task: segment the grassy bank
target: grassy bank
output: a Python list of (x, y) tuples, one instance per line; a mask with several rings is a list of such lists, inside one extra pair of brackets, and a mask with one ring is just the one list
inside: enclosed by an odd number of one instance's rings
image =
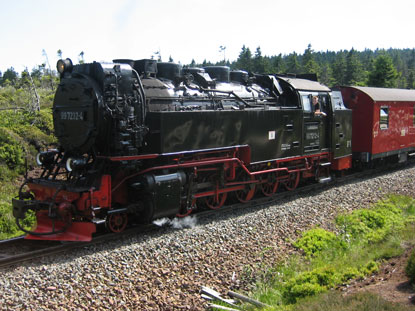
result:
[[(303, 233), (301, 237), (293, 243), (299, 250), (300, 254), (292, 257), (286, 262), (265, 273), (268, 277), (257, 284), (257, 288), (253, 296), (271, 307), (264, 310), (393, 310), (407, 310), (403, 307), (395, 305), (370, 294), (359, 294), (351, 297), (343, 298), (339, 292), (330, 290), (347, 283), (353, 279), (361, 279), (376, 272), (382, 261), (402, 254), (404, 250), (403, 245), (415, 245), (415, 199), (407, 197), (392, 195), (367, 209), (361, 209), (349, 214), (340, 215), (336, 219), (337, 230), (336, 234), (317, 227)], [(251, 306), (246, 305), (243, 310), (256, 310)], [(376, 304), (378, 308), (371, 308), (371, 304)]]
[[(12, 214), (12, 210), (11, 203), (12, 198), (17, 195), (19, 189), (19, 185), (14, 182), (8, 182), (2, 181), (0, 184), (0, 240), (6, 239), (17, 236), (22, 235), (22, 232), (16, 227), (15, 220)], [(30, 225), (31, 220), (32, 222), (34, 221), (33, 217), (32, 219), (28, 218), (26, 224)]]
[[(29, 169), (35, 166), (35, 157), (39, 150), (44, 150), (56, 142), (53, 132), (53, 123), (51, 110), (54, 92), (51, 88), (51, 79), (57, 86), (57, 77), (42, 74), (38, 70), (37, 74), (32, 73), (33, 83), (29, 80), (26, 72), (16, 76), (12, 81), (0, 81), (0, 204), (0, 239), (6, 239), (21, 234), (16, 225), (12, 214), (11, 199), (17, 195), (20, 184), (27, 165)], [(39, 102), (36, 103), (32, 86), (36, 87)]]
[[(31, 112), (23, 110), (15, 111), (5, 110), (0, 112), (0, 239), (6, 239), (21, 234), (16, 225), (12, 213), (11, 201), (13, 197), (17, 195), (21, 181), (27, 165), (29, 169), (35, 165), (35, 157), (38, 151), (46, 148), (56, 141), (52, 133), (53, 125), (51, 111), (49, 107), (38, 112)], [(28, 218), (28, 225), (34, 218)]]

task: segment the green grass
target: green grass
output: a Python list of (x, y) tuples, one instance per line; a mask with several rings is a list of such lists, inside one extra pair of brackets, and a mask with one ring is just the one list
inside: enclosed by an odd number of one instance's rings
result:
[[(18, 194), (19, 184), (17, 177), (23, 175), (27, 164), (29, 168), (35, 165), (35, 157), (38, 151), (46, 148), (56, 140), (52, 134), (52, 118), (50, 109), (45, 109), (36, 114), (25, 111), (0, 111), (0, 239), (5, 239), (23, 234), (15, 225), (15, 220), (12, 214), (12, 208), (11, 204), (12, 198)], [(34, 220), (33, 214), (23, 221), (23, 224), (30, 227)]]
[[(18, 194), (18, 186), (17, 177), (23, 175), (27, 164), (29, 168), (35, 166), (35, 156), (40, 150), (44, 150), (56, 143), (56, 139), (53, 134), (53, 122), (51, 110), (54, 94), (54, 90), (50, 90), (50, 77), (45, 76), (41, 79), (34, 78), (34, 79), (40, 99), (41, 110), (37, 112), (33, 111), (30, 106), (33, 94), (30, 93), (28, 82), (23, 77), (17, 81), (14, 85), (8, 84), (0, 88), (0, 108), (23, 108), (23, 110), (0, 110), (0, 239), (4, 239), (22, 234), (15, 225), (15, 221), (12, 215), (11, 199)], [(33, 214), (23, 223), (29, 227), (34, 220)]]
[(408, 261), (406, 266), (405, 269), (406, 274), (409, 278), (412, 284), (415, 284), (415, 249), (414, 249), (411, 254)]
[[(313, 228), (303, 233), (299, 239), (292, 244), (299, 249), (299, 254), (293, 256), (285, 262), (267, 272), (273, 275), (257, 283), (257, 288), (253, 294), (257, 299), (271, 306), (270, 310), (395, 310), (391, 304), (384, 302), (378, 297), (371, 295), (356, 296), (355, 298), (340, 298), (337, 293), (329, 293), (331, 289), (348, 282), (352, 279), (358, 279), (375, 273), (382, 261), (402, 254), (404, 250), (401, 244), (406, 243), (415, 244), (415, 237), (413, 233), (415, 228), (415, 200), (409, 197), (392, 195), (369, 208), (357, 210), (349, 214), (340, 215), (336, 219), (336, 224), (340, 233), (336, 235), (321, 228)], [(365, 309), (367, 305), (380, 303), (380, 307), (375, 309)], [(319, 309), (318, 304), (327, 304), (327, 308)], [(246, 306), (247, 310), (254, 310), (254, 308)], [(336, 300), (342, 301), (337, 306)]]
[[(17, 196), (19, 189), (20, 185), (14, 180), (9, 182), (1, 181), (0, 184), (0, 240), (8, 239), (14, 237), (22, 235), (24, 233), (16, 226), (15, 219), (12, 214), (12, 207), (11, 203), (13, 197)], [(20, 222), (26, 228), (31, 228), (35, 222), (35, 217), (33, 212), (29, 211), (28, 212), (25, 219)]]
[(19, 230), (15, 224), (14, 218), (12, 214), (11, 201), (12, 197), (17, 194), (18, 190), (18, 186), (10, 182), (1, 182), (0, 185), (0, 239), (5, 239), (20, 235), (23, 233)]
[(399, 311), (414, 310), (411, 307), (389, 302), (377, 295), (371, 293), (365, 292), (354, 294), (349, 296), (343, 297), (341, 293), (336, 291), (330, 291), (332, 292), (325, 293), (317, 297), (306, 299), (290, 310), (297, 311), (356, 311), (360, 310), (375, 311), (394, 311), (401, 310)]

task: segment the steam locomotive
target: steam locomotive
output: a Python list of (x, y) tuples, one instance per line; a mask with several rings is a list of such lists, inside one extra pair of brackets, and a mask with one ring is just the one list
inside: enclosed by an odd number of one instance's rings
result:
[[(94, 63), (73, 65), (70, 59), (58, 60), (57, 67), (60, 78), (53, 105), (53, 122), (60, 147), (41, 152), (37, 155), (37, 163), (44, 169), (39, 178), (27, 178), (12, 203), (17, 225), (27, 234), (26, 239), (74, 241), (89, 241), (98, 228), (105, 225), (111, 232), (122, 232), (129, 223), (147, 223), (162, 217), (185, 217), (198, 208), (220, 209), (230, 197), (241, 202), (250, 201), (258, 191), (266, 196), (272, 196), (280, 186), (288, 190), (294, 190), (302, 180), (329, 181), (333, 173), (341, 173), (355, 165), (365, 165), (386, 159), (405, 161), (415, 150), (414, 91), (395, 90), (395, 95), (404, 93), (404, 100), (389, 104), (365, 103), (371, 100), (369, 88), (345, 88), (341, 90), (332, 90), (319, 83), (311, 76), (263, 75), (231, 70), (224, 66), (213, 66), (202, 68), (183, 68), (180, 64), (159, 62), (149, 59), (137, 60), (119, 59), (109, 63)], [(31, 230), (23, 228), (21, 221), (29, 210), (36, 213), (37, 227)], [(377, 138), (390, 141), (392, 136), (395, 141), (378, 148)], [(394, 99), (387, 90), (381, 89), (388, 100)], [(347, 97), (350, 102), (348, 110), (342, 99)], [(395, 107), (398, 111), (399, 117), (392, 117)]]

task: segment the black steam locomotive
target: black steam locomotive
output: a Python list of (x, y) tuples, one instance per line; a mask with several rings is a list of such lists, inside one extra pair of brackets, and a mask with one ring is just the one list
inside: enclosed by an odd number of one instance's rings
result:
[(257, 191), (266, 196), (272, 196), (281, 184), (287, 190), (294, 190), (302, 179), (329, 180), (331, 172), (346, 170), (352, 166), (351, 123), (352, 112), (344, 106), (340, 92), (333, 91), (311, 79), (278, 75), (253, 75), (243, 71), (230, 71), (229, 67), (184, 68), (179, 64), (158, 62), (146, 59), (137, 61), (118, 59), (111, 63), (92, 63), (73, 66), (70, 59), (58, 61), (57, 67), (61, 77), (53, 105), (53, 120), (59, 148), (38, 153), (37, 161), (44, 169), (40, 177), (27, 180), (13, 203), (13, 212), (18, 225), (28, 210), (36, 211), (37, 227), (29, 231), (22, 228), (30, 239), (71, 240), (90, 240), (98, 225), (105, 224), (111, 232), (123, 231), (129, 222), (148, 222), (161, 217), (187, 216), (197, 208), (219, 209), (230, 196), (242, 202), (250, 201)]

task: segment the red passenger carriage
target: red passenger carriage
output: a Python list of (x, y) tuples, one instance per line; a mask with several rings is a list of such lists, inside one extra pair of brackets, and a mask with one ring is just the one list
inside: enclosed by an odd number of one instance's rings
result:
[(346, 106), (353, 111), (353, 127), (352, 142), (353, 158), (363, 163), (374, 163), (371, 161), (377, 161), (388, 158), (397, 159), (401, 162), (406, 161), (408, 154), (415, 152), (415, 90), (395, 89), (349, 86), (351, 87), (341, 87), (341, 92)]

